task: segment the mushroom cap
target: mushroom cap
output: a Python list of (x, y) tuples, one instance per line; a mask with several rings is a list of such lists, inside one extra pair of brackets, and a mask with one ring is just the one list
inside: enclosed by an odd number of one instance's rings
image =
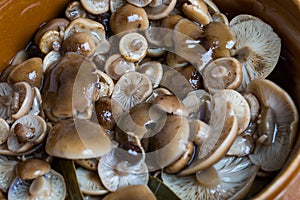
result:
[(0, 175), (1, 173), (0, 180), (0, 189), (5, 192), (7, 192), (8, 188), (9, 188), (11, 183), (14, 179), (16, 175), (15, 173), (15, 169), (19, 161), (14, 160), (10, 160), (6, 157), (4, 156), (0, 156)]
[(7, 146), (9, 150), (14, 152), (17, 153), (23, 153), (43, 142), (46, 137), (46, 133), (47, 127), (45, 120), (41, 117), (36, 115), (28, 114), (16, 120), (13, 124), (10, 129), (10, 132), (7, 141)]
[(226, 15), (222, 13), (215, 13), (212, 15), (213, 21), (218, 22), (220, 22), (228, 26), (229, 24), (229, 23), (228, 19)]
[(211, 18), (208, 14), (206, 4), (203, 5), (205, 6), (202, 6), (203, 4), (196, 3), (199, 1), (191, 0), (189, 0), (188, 3), (184, 3), (182, 7), (182, 11), (187, 17), (188, 18), (198, 23), (203, 26), (204, 26), (210, 23), (212, 19)]
[(65, 11), (65, 16), (68, 20), (72, 21), (78, 18), (82, 17), (86, 17), (86, 12), (79, 1), (72, 1), (74, 2), (70, 2), (67, 6), (66, 10)]
[(148, 43), (145, 37), (138, 33), (127, 33), (126, 35), (122, 36), (122, 37), (119, 42), (119, 50), (121, 55), (127, 60), (132, 62), (136, 62), (144, 58), (146, 55), (148, 47)]
[(9, 135), (9, 130), (10, 128), (8, 123), (4, 119), (0, 118), (0, 145), (6, 142)]
[(135, 6), (130, 4), (126, 4), (115, 11), (117, 12), (112, 13), (110, 20), (110, 26), (111, 30), (114, 34), (118, 34), (127, 31), (134, 29), (141, 29), (143, 30), (148, 28), (149, 24), (148, 18), (146, 13), (144, 9)]
[(112, 145), (110, 139), (107, 134), (100, 125), (93, 122), (87, 120), (75, 119), (76, 120), (71, 119), (67, 120), (64, 120), (54, 125), (50, 131), (47, 139), (46, 146), (46, 151), (49, 155), (63, 158), (72, 159), (77, 159), (94, 158), (102, 156), (110, 152)]
[(251, 117), (249, 104), (247, 102), (243, 96), (238, 92), (234, 90), (230, 89), (225, 89), (218, 92), (213, 95), (213, 98), (220, 98), (224, 97), (224, 98), (227, 102), (231, 102), (234, 109), (234, 112), (238, 120), (238, 133), (241, 134), (248, 126), (250, 122)]
[(182, 170), (178, 175), (183, 176), (189, 175), (195, 173), (200, 170), (206, 169), (219, 161), (226, 153), (229, 149), (231, 145), (234, 141), (237, 135), (238, 125), (237, 118), (234, 114), (232, 104), (228, 102), (224, 102), (224, 99), (220, 98), (218, 99), (214, 99), (214, 105), (211, 118), (209, 131), (208, 136), (201, 144), (200, 146), (197, 146), (195, 157), (191, 164), (186, 168)]
[(63, 39), (62, 36), (59, 31), (53, 30), (47, 30), (42, 36), (39, 43), (39, 48), (42, 53), (46, 54), (52, 50), (54, 50), (59, 51), (61, 48), (61, 44)]
[(175, 115), (168, 115), (166, 120), (165, 125), (161, 131), (152, 137), (150, 139), (149, 150), (146, 156), (146, 160), (148, 167), (150, 171), (162, 168), (167, 166), (171, 164), (179, 158), (183, 154), (186, 149), (186, 145), (188, 144), (189, 132), (189, 127), (188, 120), (184, 117), (179, 116)]
[(42, 176), (50, 171), (51, 167), (49, 163), (43, 160), (39, 159), (32, 158), (21, 162), (17, 165), (16, 171), (16, 175), (22, 179), (25, 180), (31, 180), (39, 177)]
[(22, 180), (21, 178), (17, 177), (14, 179), (9, 189), (8, 194), (8, 199), (28, 199), (32, 198), (37, 199), (51, 199), (64, 200), (66, 196), (66, 185), (64, 179), (60, 174), (53, 170), (50, 170), (48, 173), (43, 175), (38, 178), (33, 180)]
[(60, 52), (58, 52), (53, 50), (51, 51), (44, 57), (42, 67), (43, 65), (43, 73), (45, 74), (48, 69), (49, 69), (57, 63), (61, 59), (61, 55)]
[(143, 185), (131, 185), (133, 186), (129, 186), (122, 188), (121, 187), (118, 191), (111, 193), (103, 198), (105, 199), (103, 200), (129, 200), (127, 199), (136, 200), (142, 200), (140, 199), (149, 200), (156, 200), (156, 197), (148, 187), (149, 186)]
[(145, 7), (145, 10), (149, 19), (154, 20), (158, 20), (163, 18), (169, 15), (171, 12), (175, 7), (177, 1), (176, 0), (160, 1), (156, 1), (156, 4), (154, 4), (154, 0), (152, 0), (151, 4)]
[(85, 10), (86, 10), (90, 13), (96, 15), (104, 13), (108, 11), (109, 9), (109, 0), (80, 0), (81, 3)]
[(139, 103), (143, 102), (152, 92), (152, 84), (148, 77), (146, 75), (136, 72), (128, 72), (121, 76), (121, 77), (116, 84), (111, 98), (116, 101), (122, 106), (123, 110), (127, 111), (131, 108)]
[(247, 14), (240, 14), (238, 15), (237, 15), (233, 18), (230, 20), (230, 24), (229, 25), (230, 27), (245, 21), (256, 20), (260, 20), (260, 21), (262, 20), (257, 17)]
[(103, 195), (108, 193), (109, 191), (105, 189), (103, 185), (100, 180), (100, 178), (97, 173), (98, 172), (91, 171), (80, 167), (76, 169), (76, 175), (80, 189), (81, 192), (87, 195)]
[(246, 157), (224, 157), (218, 162), (209, 168), (191, 175), (182, 177), (174, 175), (170, 175), (163, 172), (162, 177), (163, 182), (176, 194), (182, 199), (228, 199), (232, 197), (232, 199), (244, 199), (250, 190), (255, 178), (257, 170), (257, 166), (253, 165), (250, 160)]
[(239, 61), (236, 59), (232, 57), (225, 57), (223, 58), (219, 58), (215, 60), (214, 60), (206, 66), (202, 72), (203, 79), (205, 88), (211, 93), (215, 93), (220, 90), (223, 89), (235, 89), (239, 87), (242, 81), (243, 74), (242, 73), (242, 67)]
[(281, 41), (277, 34), (273, 31), (272, 27), (260, 20), (249, 20), (234, 25), (230, 27), (234, 34), (236, 39), (233, 56), (237, 58), (241, 62), (243, 71), (243, 80), (239, 90), (243, 90), (246, 89), (246, 85), (252, 80), (257, 79), (261, 79), (265, 78), (272, 72), (278, 61), (280, 55), (281, 47)]
[(43, 75), (42, 60), (41, 58), (36, 57), (26, 60), (18, 65), (12, 70), (7, 78), (7, 82), (10, 84), (14, 84), (15, 83), (24, 81), (29, 83), (32, 87), (36, 87), (40, 88), (42, 84)]
[[(261, 123), (257, 125), (259, 130), (263, 130), (266, 131), (258, 134), (267, 134), (269, 138), (271, 135), (271, 144), (262, 144), (259, 149), (256, 149), (253, 154), (249, 156), (252, 162), (259, 165), (265, 171), (275, 171), (279, 169), (283, 166), (288, 155), (291, 149), (294, 142), (296, 136), (299, 118), (297, 110), (295, 105), (293, 101), (289, 95), (281, 88), (277, 85), (269, 80), (263, 79), (259, 80), (254, 80), (250, 82), (247, 88), (247, 92), (255, 95), (258, 99), (260, 103), (261, 107), (261, 111), (267, 108), (271, 110), (272, 114), (271, 118), (261, 119)], [(261, 129), (260, 126), (263, 126)], [(268, 125), (268, 127), (264, 127)]]
[(144, 74), (148, 76), (154, 88), (158, 87), (163, 76), (163, 69), (161, 63), (157, 61), (149, 61), (142, 64), (138, 67), (137, 71)]

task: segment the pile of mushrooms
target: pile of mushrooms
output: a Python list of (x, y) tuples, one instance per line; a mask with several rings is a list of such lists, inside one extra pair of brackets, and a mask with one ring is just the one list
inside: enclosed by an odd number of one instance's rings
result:
[[(272, 28), (261, 19), (254, 16), (243, 14), (230, 19), (210, 0), (167, 1), (147, 0), (82, 0), (69, 2), (65, 10), (65, 18), (55, 18), (42, 25), (36, 32), (30, 44), (16, 55), (10, 64), (0, 75), (0, 190), (7, 199), (63, 199), (70, 197), (93, 199), (156, 199), (154, 192), (147, 186), (150, 175), (157, 176), (181, 199), (243, 199), (249, 193), (256, 177), (275, 173), (282, 168), (293, 146), (298, 125), (298, 112), (292, 99), (285, 91), (273, 82), (266, 79), (275, 67), (280, 56), (281, 40)], [(73, 168), (59, 167), (59, 163), (71, 161)]]

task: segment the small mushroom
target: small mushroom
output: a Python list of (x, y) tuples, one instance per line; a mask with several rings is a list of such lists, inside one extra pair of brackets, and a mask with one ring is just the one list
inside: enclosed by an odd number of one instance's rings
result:
[(143, 74), (136, 72), (129, 72), (127, 73), (126, 73), (122, 76), (121, 77), (116, 84), (111, 98), (116, 101), (122, 106), (123, 110), (127, 111), (134, 106), (139, 103), (143, 102), (152, 92), (152, 86), (151, 82), (147, 76)]
[(110, 76), (103, 72), (97, 69), (95, 70), (95, 74), (96, 74), (98, 79), (99, 79), (97, 83), (95, 83), (96, 89), (96, 93), (94, 88), (93, 90), (92, 90), (90, 95), (88, 96), (92, 97), (92, 100), (96, 100), (100, 98), (98, 97), (105, 97), (105, 96), (109, 97), (111, 96), (115, 86), (113, 81)]
[(43, 160), (39, 159), (32, 158), (21, 162), (17, 165), (16, 170), (16, 175), (20, 178), (24, 180), (32, 180), (44, 175), (49, 172), (51, 168), (50, 164)]
[(204, 0), (189, 0), (188, 2), (184, 3), (182, 7), (182, 11), (187, 17), (188, 18), (198, 23), (203, 26), (204, 26), (210, 23), (212, 20), (208, 14), (208, 10), (206, 4), (202, 1)]
[(109, 0), (80, 0), (81, 3), (85, 10), (86, 10), (90, 13), (96, 15), (104, 13), (108, 11), (109, 9)]
[(16, 199), (14, 200), (23, 199), (51, 199), (64, 200), (66, 196), (66, 185), (64, 179), (60, 174), (53, 170), (50, 170), (48, 173), (33, 180), (23, 180), (19, 177), (15, 178), (10, 187), (8, 193), (8, 199)]
[(7, 140), (9, 134), (9, 130), (10, 128), (8, 123), (2, 118), (0, 118), (0, 145), (5, 143)]
[(121, 188), (126, 187), (132, 185), (146, 185), (149, 179), (147, 166), (145, 162), (145, 153), (139, 141), (138, 137), (130, 133), (128, 136), (134, 142), (130, 142), (125, 145), (113, 148), (110, 153), (101, 157), (99, 161), (98, 169), (98, 173), (103, 184), (108, 190), (114, 192)]
[(157, 199), (150, 189), (145, 185), (132, 185), (122, 188), (121, 188), (117, 191), (109, 194), (106, 196), (105, 196), (103, 200), (129, 200), (127, 199), (136, 200), (142, 200), (140, 199), (149, 200), (155, 200)]
[(56, 64), (58, 63), (61, 58), (61, 56), (60, 52), (54, 51), (55, 50), (51, 51), (44, 57), (42, 67), (43, 65), (42, 69), (43, 67), (43, 73), (47, 73), (45, 72)]
[(254, 165), (251, 162), (247, 157), (231, 157), (225, 157), (211, 167), (188, 176), (184, 176), (170, 175), (163, 172), (162, 177), (163, 182), (176, 194), (182, 199), (244, 199), (250, 190), (253, 184), (256, 174), (258, 168)]
[(43, 142), (46, 137), (46, 133), (47, 127), (46, 123), (44, 119), (38, 116), (34, 115), (25, 115), (14, 122), (10, 129), (10, 132), (7, 141), (7, 146), (9, 150), (14, 152), (17, 153), (23, 153)]
[(161, 63), (157, 61), (149, 61), (144, 63), (138, 67), (137, 71), (148, 76), (152, 84), (153, 88), (154, 88), (158, 87), (163, 76), (163, 69)]
[(147, 29), (149, 25), (149, 21), (146, 13), (144, 9), (135, 6), (130, 4), (125, 4), (125, 5), (116, 10), (116, 12), (112, 13), (110, 20), (110, 26), (111, 30), (114, 34), (118, 34), (127, 31), (135, 29), (143, 30)]
[(50, 131), (46, 143), (46, 151), (49, 155), (63, 158), (72, 159), (77, 159), (94, 158), (102, 156), (110, 152), (111, 148), (111, 141), (106, 133), (100, 125), (87, 120), (75, 119), (76, 120), (71, 119), (67, 120), (64, 120), (54, 125)]
[(236, 42), (231, 54), (241, 62), (243, 71), (243, 78), (241, 86), (239, 88), (240, 91), (245, 90), (248, 83), (252, 80), (257, 79), (261, 79), (265, 78), (272, 72), (278, 61), (280, 55), (281, 45), (281, 41), (277, 34), (273, 31), (272, 27), (260, 20), (249, 20), (234, 25), (230, 27), (236, 38)]
[(179, 159), (178, 159), (174, 162), (165, 168), (164, 167), (164, 172), (168, 173), (169, 174), (173, 173), (177, 173), (183, 169), (183, 168), (187, 166), (189, 162), (192, 158), (194, 154), (194, 144), (192, 142), (188, 142), (187, 146), (186, 144), (186, 149), (184, 153), (181, 155)]
[(24, 81), (29, 83), (32, 87), (36, 87), (40, 88), (42, 86), (43, 74), (42, 63), (42, 59), (37, 57), (36, 57), (26, 60), (18, 65), (12, 70), (7, 78), (7, 82), (10, 84), (15, 84), (13, 83)]
[(149, 170), (151, 171), (163, 168), (171, 164), (177, 160), (183, 154), (186, 149), (186, 145), (188, 144), (189, 132), (189, 127), (188, 120), (184, 117), (179, 116), (175, 115), (168, 115), (166, 120), (165, 125), (161, 131), (152, 137), (150, 139), (149, 148), (148, 152), (146, 156), (146, 160)]
[(184, 176), (193, 174), (200, 170), (203, 170), (208, 168), (219, 161), (226, 153), (229, 149), (231, 145), (234, 141), (237, 135), (238, 125), (237, 121), (237, 117), (234, 115), (233, 106), (230, 102), (224, 102), (224, 99), (220, 98), (213, 98), (213, 105), (214, 105), (209, 125), (208, 133), (203, 134), (207, 136), (196, 149), (195, 157), (191, 164), (184, 169), (179, 173), (180, 176)]
[(86, 17), (86, 12), (79, 1), (72, 1), (74, 2), (70, 2), (67, 6), (66, 10), (65, 11), (65, 15), (68, 20), (72, 21), (78, 18), (81, 18)]
[(293, 146), (297, 131), (299, 116), (295, 104), (289, 95), (275, 83), (265, 79), (254, 80), (250, 82), (247, 88), (247, 93), (251, 93), (256, 96), (260, 103), (261, 108), (259, 116), (257, 120), (257, 133), (258, 137), (256, 141), (256, 146), (254, 152), (249, 157), (253, 163), (259, 165), (263, 171), (269, 172), (278, 170), (283, 166), (292, 147)]
[(244, 131), (245, 131), (248, 126), (250, 122), (251, 117), (249, 104), (248, 104), (246, 100), (241, 94), (234, 90), (230, 89), (225, 89), (216, 93), (213, 97), (216, 98), (221, 98), (223, 97), (225, 101), (230, 102), (232, 103), (234, 110), (235, 115), (237, 116), (238, 122), (238, 133), (240, 134)]
[(109, 56), (106, 61), (104, 67), (105, 72), (114, 80), (118, 80), (122, 75), (128, 72), (133, 72), (135, 71), (135, 67), (134, 63), (127, 60), (119, 54), (114, 54), (110, 56)]
[(97, 173), (98, 172), (91, 171), (80, 167), (76, 169), (76, 175), (78, 182), (79, 188), (80, 186), (80, 190), (83, 194), (90, 195), (103, 195), (108, 193), (109, 192), (108, 190), (104, 188), (103, 184), (101, 182), (100, 178)]
[(64, 54), (70, 52), (80, 54), (87, 57), (92, 56), (95, 51), (97, 44), (96, 39), (90, 34), (86, 32), (77, 32), (68, 37), (62, 44), (62, 48), (61, 50), (62, 54)]
[(152, 103), (158, 107), (158, 108), (167, 113), (182, 116), (188, 116), (188, 111), (184, 105), (179, 98), (174, 95), (160, 95), (158, 96), (152, 100)]
[(11, 184), (11, 183), (14, 179), (16, 177), (15, 170), (16, 167), (19, 162), (15, 160), (11, 160), (4, 156), (0, 156), (0, 175), (1, 173), (0, 180), (0, 189), (5, 192), (7, 192), (8, 189)]
[(52, 50), (59, 51), (61, 48), (61, 46), (63, 39), (59, 31), (53, 30), (49, 30), (45, 32), (40, 39), (39, 45), (39, 49), (40, 49), (42, 53), (46, 54), (48, 53)]
[(242, 71), (242, 67), (240, 63), (237, 59), (230, 57), (227, 57), (223, 58), (219, 58), (215, 60), (214, 60), (206, 66), (202, 72), (203, 79), (205, 88), (211, 93), (215, 93), (220, 90), (225, 89), (237, 89), (240, 85), (242, 82), (242, 78), (243, 76)]
[(119, 50), (121, 55), (127, 60), (131, 62), (136, 62), (144, 58), (146, 55), (148, 47), (148, 43), (144, 36), (138, 33), (128, 33), (122, 37), (119, 43)]
[(169, 15), (171, 12), (175, 7), (177, 1), (175, 0), (169, 0), (165, 1), (161, 0), (152, 0), (152, 1), (149, 5), (145, 7), (145, 10), (149, 19), (154, 20), (158, 20), (163, 18)]

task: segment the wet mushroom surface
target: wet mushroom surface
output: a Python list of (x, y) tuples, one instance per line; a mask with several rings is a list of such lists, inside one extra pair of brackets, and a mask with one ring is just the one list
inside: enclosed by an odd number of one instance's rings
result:
[(212, 0), (190, 0), (186, 1), (168, 0), (76, 0), (68, 3), (60, 16), (42, 24), (36, 31), (28, 47), (18, 52), (9, 65), (0, 75), (0, 192), (7, 200), (30, 199), (220, 199), (239, 199), (252, 198), (256, 177), (263, 176), (271, 179), (284, 165), (294, 145), (299, 118), (297, 108), (289, 94), (268, 78), (276, 66), (281, 54), (281, 40), (273, 28), (260, 18), (247, 14), (230, 16), (215, 5)]

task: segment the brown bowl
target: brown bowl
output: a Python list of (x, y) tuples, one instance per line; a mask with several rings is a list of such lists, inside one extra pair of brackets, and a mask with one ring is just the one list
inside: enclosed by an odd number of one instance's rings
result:
[[(300, 0), (213, 0), (220, 7), (223, 12), (227, 13), (231, 16), (241, 13), (245, 13), (258, 16), (271, 25), (280, 36), (282, 40), (282, 57), (276, 70), (271, 74), (270, 78), (286, 90), (293, 98), (298, 108), (300, 108), (300, 14)], [(24, 48), (40, 24), (52, 18), (61, 14), (68, 0), (56, 0), (55, 2), (51, 0), (28, 0), (24, 1), (16, 0), (7, 1), (3, 0), (0, 3), (0, 30), (2, 31), (0, 37), (0, 72), (8, 65), (15, 53)], [(258, 180), (255, 187), (252, 192), (256, 199), (300, 199), (300, 134), (284, 168), (271, 181), (267, 181)]]

